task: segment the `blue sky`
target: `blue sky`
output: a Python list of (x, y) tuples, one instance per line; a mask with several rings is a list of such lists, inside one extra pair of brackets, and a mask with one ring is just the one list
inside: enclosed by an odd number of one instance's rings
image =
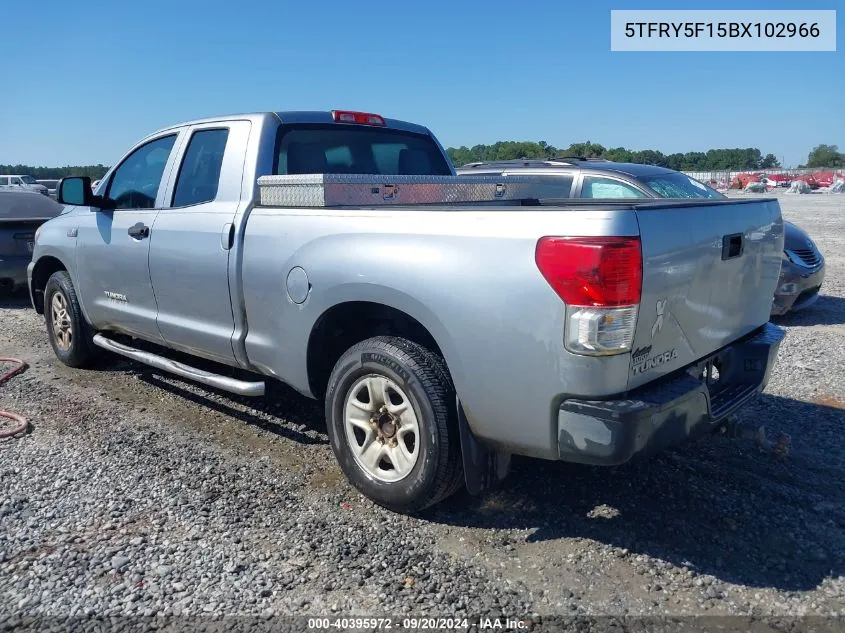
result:
[[(559, 147), (586, 140), (634, 149), (654, 148), (669, 153), (724, 147), (759, 147), (793, 165), (805, 161), (810, 147), (822, 142), (845, 146), (845, 58), (842, 40), (843, 7), (840, 2), (708, 2), (694, 5), (681, 2), (464, 1), (388, 2), (379, 0), (290, 2), (145, 0), (141, 2), (40, 1), (36, 10), (18, 2), (12, 21), (4, 20), (0, 49), (7, 71), (0, 83), (0, 162), (51, 166), (115, 162), (133, 142), (157, 128), (187, 119), (234, 112), (295, 109), (357, 109), (427, 124), (447, 147), (505, 140), (544, 140)], [(822, 53), (636, 53), (610, 52), (610, 13), (610, 9), (694, 8), (837, 9), (839, 51)]]

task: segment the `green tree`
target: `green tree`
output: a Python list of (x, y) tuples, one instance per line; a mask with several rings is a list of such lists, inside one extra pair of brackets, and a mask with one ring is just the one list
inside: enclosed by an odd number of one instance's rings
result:
[(563, 155), (568, 156), (581, 156), (587, 158), (599, 158), (604, 156), (606, 150), (602, 145), (592, 143), (589, 141), (578, 143), (571, 144), (567, 150), (565, 150)]
[(685, 160), (684, 154), (679, 153), (675, 153), (669, 155), (665, 157), (664, 164), (665, 167), (676, 170), (681, 170), (684, 168)]
[(665, 157), (661, 152), (654, 150), (640, 150), (632, 153), (631, 162), (636, 163), (643, 164), (658, 165), (662, 166), (665, 162)]
[(626, 148), (620, 147), (608, 149), (602, 157), (615, 162), (631, 162), (632, 158), (632, 152)]
[(845, 154), (839, 153), (837, 145), (832, 145), (820, 144), (813, 148), (808, 155), (807, 167), (812, 168), (835, 167), (840, 167), (845, 166)]
[(774, 154), (768, 153), (763, 159), (760, 166), (761, 168), (766, 169), (777, 168), (781, 166), (777, 158)]

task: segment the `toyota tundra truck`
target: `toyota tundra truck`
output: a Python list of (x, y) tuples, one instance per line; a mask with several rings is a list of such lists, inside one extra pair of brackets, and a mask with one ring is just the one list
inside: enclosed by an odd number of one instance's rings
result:
[(464, 486), (478, 494), (506, 475), (511, 454), (597, 465), (616, 465), (720, 428), (734, 412), (765, 389), (784, 332), (768, 320), (780, 269), (785, 231), (776, 199), (657, 200), (567, 199), (548, 182), (539, 198), (528, 179), (512, 176), (457, 177), (448, 156), (428, 128), (368, 113), (337, 111), (251, 114), (198, 120), (159, 130), (133, 146), (92, 191), (88, 177), (62, 179), (56, 193), (64, 212), (38, 228), (28, 278), (32, 304), (45, 318), (47, 336), (58, 360), (72, 367), (86, 367), (103, 349), (205, 385), (245, 396), (264, 397), (267, 382), (280, 380), (307, 397), (323, 400), (331, 448), (348, 480), (373, 502), (409, 514), (435, 504)]

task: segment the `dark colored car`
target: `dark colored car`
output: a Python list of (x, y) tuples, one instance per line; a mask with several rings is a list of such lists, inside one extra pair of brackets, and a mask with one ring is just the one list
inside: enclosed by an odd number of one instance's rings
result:
[(27, 267), (31, 260), (36, 231), (41, 224), (61, 213), (63, 206), (51, 198), (31, 191), (0, 191), (0, 293), (9, 293), (27, 287)]
[(788, 312), (800, 310), (807, 307), (816, 301), (825, 275), (825, 263), (823, 257), (815, 244), (805, 232), (790, 222), (784, 222), (785, 231), (784, 252), (779, 284), (775, 294), (772, 311), (772, 315), (782, 315)]
[[(471, 163), (455, 169), (459, 175), (500, 174), (543, 175), (556, 175), (555, 185), (549, 187), (548, 197), (561, 198), (727, 198), (718, 191), (678, 171), (651, 165), (624, 163), (580, 157), (564, 157), (547, 160), (524, 159)], [(771, 315), (776, 316), (807, 307), (817, 299), (825, 274), (825, 259), (806, 232), (790, 222), (784, 222), (785, 233), (783, 261), (779, 283), (774, 297)]]

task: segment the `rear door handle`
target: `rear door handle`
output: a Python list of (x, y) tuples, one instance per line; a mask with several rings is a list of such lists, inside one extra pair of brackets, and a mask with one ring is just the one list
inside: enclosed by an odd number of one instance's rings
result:
[(225, 224), (221, 233), (221, 245), (224, 250), (228, 250), (232, 248), (234, 241), (234, 225), (230, 223)]
[(143, 239), (149, 237), (150, 231), (149, 227), (145, 225), (141, 222), (139, 222), (129, 228), (127, 232), (132, 238), (138, 240)]
[(744, 249), (744, 237), (742, 233), (725, 235), (722, 240), (722, 249), (721, 260), (727, 260), (742, 256)]

